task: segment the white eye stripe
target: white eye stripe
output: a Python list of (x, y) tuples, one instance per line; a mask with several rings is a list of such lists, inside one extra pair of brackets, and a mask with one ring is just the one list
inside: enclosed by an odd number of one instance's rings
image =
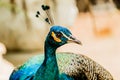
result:
[(71, 38), (66, 35), (61, 31), (61, 32), (63, 35), (65, 37), (70, 40), (70, 39)]

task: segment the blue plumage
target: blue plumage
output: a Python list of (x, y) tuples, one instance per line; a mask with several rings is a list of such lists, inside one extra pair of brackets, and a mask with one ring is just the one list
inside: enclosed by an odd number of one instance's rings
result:
[[(100, 65), (96, 63), (96, 62), (89, 58), (83, 55), (79, 54), (70, 53), (64, 52), (66, 53), (60, 53), (56, 54), (56, 49), (61, 46), (69, 42), (73, 42), (79, 44), (81, 44), (81, 42), (75, 38), (72, 34), (67, 28), (59, 26), (52, 26), (49, 33), (48, 34), (46, 38), (45, 43), (44, 50), (45, 54), (41, 54), (33, 57), (31, 58), (25, 63), (17, 69), (13, 71), (9, 79), (10, 80), (113, 80), (113, 78), (109, 72)], [(45, 11), (47, 14), (47, 18), (45, 18), (45, 20), (49, 25), (53, 25), (54, 23), (54, 22), (49, 13), (50, 6), (44, 5), (41, 6), (44, 12)], [(39, 11), (37, 11), (36, 17), (38, 17), (38, 19), (41, 15)]]
[(35, 56), (31, 58), (25, 63), (17, 69), (13, 71), (13, 72), (10, 77), (10, 80), (19, 80), (17, 79), (22, 80), (23, 80), (33, 76), (36, 72), (39, 67), (42, 63), (44, 56), (42, 55), (38, 55), (36, 56)]
[(44, 50), (45, 54), (41, 54), (31, 58), (26, 63), (21, 66), (16, 70), (14, 70), (10, 77), (10, 80), (113, 80), (113, 78), (109, 72), (100, 65), (96, 63), (96, 62), (89, 58), (83, 55), (79, 54), (67, 53), (68, 52), (62, 53), (60, 53), (56, 54), (56, 49), (61, 46), (69, 42), (73, 42), (79, 44), (81, 44), (81, 42), (74, 37), (72, 35), (70, 31), (66, 28), (59, 26), (53, 26), (50, 30), (50, 31), (47, 36), (45, 42)]
[[(59, 71), (57, 61), (56, 56), (55, 52), (56, 54), (56, 49), (61, 46), (65, 44), (66, 44), (69, 39), (74, 42), (75, 41), (76, 43), (75, 38), (73, 40), (70, 36), (72, 35), (70, 31), (66, 28), (59, 26), (53, 26), (50, 30), (50, 32), (49, 32), (47, 37), (45, 41), (45, 47), (43, 48), (45, 48), (44, 52), (45, 50), (45, 55), (42, 64), (41, 61), (43, 60), (41, 60), (43, 56), (41, 57), (40, 61), (37, 60), (38, 63), (30, 62), (34, 59), (36, 60), (38, 58), (34, 58), (32, 59), (19, 68), (19, 70), (13, 72), (10, 78), (10, 80), (15, 80), (19, 79), (22, 80), (26, 79), (30, 79), (32, 78), (34, 80), (58, 80), (59, 78)], [(67, 75), (66, 77), (64, 76), (63, 78), (67, 78)], [(76, 42), (80, 43), (79, 41)], [(31, 66), (32, 65), (34, 66)], [(32, 71), (33, 70), (35, 71)]]

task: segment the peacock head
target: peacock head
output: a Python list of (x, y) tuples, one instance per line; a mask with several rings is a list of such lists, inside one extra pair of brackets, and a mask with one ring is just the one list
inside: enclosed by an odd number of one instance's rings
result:
[(54, 25), (55, 25), (55, 22), (52, 16), (51, 17), (50, 6), (46, 5), (42, 5), (41, 7), (44, 12), (45, 10), (45, 12), (47, 16), (45, 19), (38, 10), (36, 13), (36, 17), (41, 19), (41, 17), (43, 21), (44, 20), (43, 22), (45, 22), (49, 25), (53, 27), (51, 27), (49, 34), (48, 32), (48, 35), (45, 42), (46, 43), (50, 45), (48, 46), (52, 45), (52, 47), (56, 47), (57, 48), (69, 42), (73, 42), (79, 44), (81, 44), (81, 42), (73, 36), (71, 32), (66, 28), (61, 26), (52, 26)]
[(71, 42), (79, 44), (81, 44), (81, 42), (73, 36), (71, 32), (66, 28), (61, 26), (52, 26), (49, 33), (48, 34), (47, 38), (46, 39), (47, 42), (51, 45), (57, 48), (67, 43)]

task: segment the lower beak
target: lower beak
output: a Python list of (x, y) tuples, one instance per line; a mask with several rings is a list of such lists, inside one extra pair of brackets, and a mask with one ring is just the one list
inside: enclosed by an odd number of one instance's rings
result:
[(82, 45), (81, 41), (80, 41), (77, 39), (72, 35), (68, 37), (71, 39), (68, 39), (68, 44), (70, 42), (71, 43), (75, 43), (81, 45)]

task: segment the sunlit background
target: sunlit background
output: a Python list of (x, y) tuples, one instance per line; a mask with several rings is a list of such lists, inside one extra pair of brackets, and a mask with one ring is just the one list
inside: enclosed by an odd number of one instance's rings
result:
[(50, 26), (45, 23), (44, 20), (35, 17), (36, 13), (38, 10), (42, 13), (42, 17), (46, 17), (45, 13), (41, 11), (41, 5), (44, 4), (50, 5), (51, 7), (52, 16), (53, 16), (56, 23), (56, 25), (62, 25), (69, 28), (76, 37), (81, 41), (83, 45), (82, 46), (74, 44), (68, 44), (63, 46), (58, 49), (58, 52), (73, 52), (77, 54), (81, 54), (85, 55), (89, 57), (100, 64), (108, 70), (113, 76), (115, 80), (119, 80), (120, 78), (119, 73), (120, 75), (120, 1), (118, 0), (0, 0), (0, 80), (8, 80), (10, 74), (15, 67), (19, 66), (31, 57), (38, 54), (43, 53), (44, 40), (49, 30)]

